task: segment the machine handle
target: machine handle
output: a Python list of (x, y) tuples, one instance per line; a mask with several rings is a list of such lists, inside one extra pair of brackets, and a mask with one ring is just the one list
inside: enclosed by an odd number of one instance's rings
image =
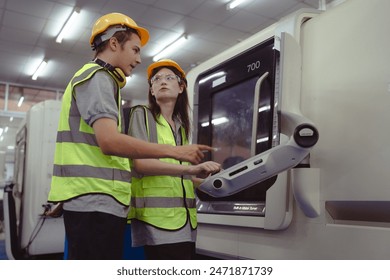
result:
[(259, 108), (260, 92), (261, 87), (262, 83), (267, 77), (269, 74), (269, 72), (265, 72), (257, 81), (255, 87), (254, 101), (253, 112), (253, 121), (252, 130), (251, 151), (251, 156), (255, 156), (256, 154), (257, 135), (258, 119)]
[[(317, 142), (319, 138), (318, 130), (302, 116), (290, 113), (286, 113), (284, 118), (290, 122), (286, 122), (287, 128), (285, 130), (293, 132), (286, 144), (281, 144), (248, 159), (207, 178), (199, 187), (198, 189), (213, 197), (224, 197), (235, 194), (282, 172), (297, 166), (303, 159), (307, 157), (311, 149)], [(294, 124), (295, 129), (290, 126)]]

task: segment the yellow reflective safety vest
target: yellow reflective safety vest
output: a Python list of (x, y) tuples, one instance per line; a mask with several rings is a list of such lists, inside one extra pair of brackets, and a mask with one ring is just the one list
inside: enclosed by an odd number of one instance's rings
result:
[[(129, 162), (128, 158), (124, 158), (113, 156), (103, 154), (97, 142), (93, 128), (86, 123), (81, 116), (77, 108), (74, 89), (79, 85), (90, 79), (98, 71), (108, 71), (95, 63), (91, 62), (86, 64), (76, 73), (67, 87), (63, 96), (61, 112), (57, 135), (54, 160), (53, 174), (51, 183), (51, 187), (48, 198), (48, 202), (58, 202), (65, 201), (86, 194), (106, 194), (111, 196), (125, 206), (129, 206), (130, 202), (131, 182), (131, 178)], [(119, 108), (117, 129), (120, 133), (122, 129), (121, 116), (121, 111)], [(121, 103), (120, 89), (118, 85), (116, 94), (118, 109)]]
[[(188, 220), (194, 230), (197, 226), (196, 202), (195, 197), (194, 187), (190, 176), (144, 176), (140, 178), (132, 176), (132, 194), (130, 211), (128, 217), (130, 219), (137, 219), (158, 228), (169, 230), (177, 230), (185, 226)], [(176, 145), (175, 137), (171, 128), (167, 121), (160, 114), (157, 119), (159, 121), (156, 123), (150, 111), (146, 107), (140, 106), (144, 108), (149, 141), (162, 144)], [(189, 163), (167, 158), (161, 159), (161, 161), (175, 164), (188, 165)], [(188, 140), (182, 127), (180, 129), (182, 145), (188, 144)]]

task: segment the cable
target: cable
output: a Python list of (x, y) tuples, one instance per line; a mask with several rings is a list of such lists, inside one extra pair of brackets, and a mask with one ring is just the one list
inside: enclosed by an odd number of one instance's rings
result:
[(42, 228), (45, 221), (47, 217), (46, 213), (51, 210), (51, 205), (49, 204), (45, 204), (41, 206), (45, 209), (44, 210), (43, 214), (40, 215), (40, 222), (38, 219), (38, 222), (34, 228), (29, 239), (29, 241), (27, 245), (23, 249), (27, 254), (29, 257), (29, 248), (39, 233)]

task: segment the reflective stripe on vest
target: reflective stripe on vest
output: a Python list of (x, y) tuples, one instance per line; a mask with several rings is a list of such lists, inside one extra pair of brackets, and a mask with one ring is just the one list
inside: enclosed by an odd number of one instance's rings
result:
[[(192, 228), (197, 228), (196, 206), (196, 202), (193, 184), (191, 180), (191, 176), (145, 176), (141, 178), (132, 177), (132, 197), (129, 218), (135, 218), (159, 228), (170, 230), (176, 230), (182, 228), (189, 220)], [(161, 144), (177, 145), (170, 126), (160, 114), (157, 125), (149, 110), (144, 107), (147, 128), (151, 129), (156, 129), (156, 135), (157, 139), (153, 139), (153, 133), (148, 130), (149, 141)], [(176, 164), (187, 164), (174, 159), (165, 158), (160, 160), (166, 162)], [(183, 127), (180, 131), (183, 144), (188, 144)]]
[[(65, 91), (62, 102), (61, 115), (58, 128), (56, 143), (52, 181), (48, 201), (53, 202), (65, 201), (78, 196), (94, 193), (110, 195), (120, 203), (126, 206), (130, 205), (131, 179), (129, 160), (126, 158), (117, 157), (103, 154), (97, 143), (93, 128), (82, 119), (77, 107), (74, 88), (78, 85), (88, 80), (98, 71), (107, 71), (94, 63), (88, 63), (75, 74)], [(120, 133), (122, 129), (121, 116), (121, 111), (119, 108), (117, 129)], [(121, 104), (121, 99), (118, 84), (117, 87), (117, 104)]]

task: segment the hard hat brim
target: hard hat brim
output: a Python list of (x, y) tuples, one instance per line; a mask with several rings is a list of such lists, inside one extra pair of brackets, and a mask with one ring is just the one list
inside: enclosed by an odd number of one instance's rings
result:
[(162, 59), (149, 65), (147, 69), (147, 74), (148, 80), (150, 79), (152, 74), (153, 70), (160, 67), (169, 66), (176, 68), (183, 76), (184, 79), (186, 76), (185, 72), (184, 71), (179, 65), (179, 64), (172, 60), (168, 59)]

